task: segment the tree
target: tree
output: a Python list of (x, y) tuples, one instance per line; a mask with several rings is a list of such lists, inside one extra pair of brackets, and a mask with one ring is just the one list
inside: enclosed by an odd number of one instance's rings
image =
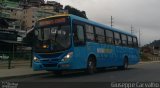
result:
[(21, 0), (7, 0), (10, 1), (15, 2), (19, 2)]
[(85, 11), (81, 11), (76, 9), (77, 8), (70, 7), (72, 6), (67, 5), (67, 7), (66, 5), (64, 9), (69, 11), (67, 12), (70, 14), (71, 14), (81, 17), (88, 19), (87, 18)]
[(0, 0), (0, 4), (1, 3), (5, 1), (7, 0)]

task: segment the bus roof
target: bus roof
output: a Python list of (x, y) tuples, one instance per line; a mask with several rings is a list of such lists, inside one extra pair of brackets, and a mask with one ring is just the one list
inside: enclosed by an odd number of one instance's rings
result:
[(63, 17), (66, 16), (70, 16), (70, 14), (59, 14), (57, 15), (50, 16), (43, 18), (39, 19), (38, 21), (50, 18), (58, 17), (62, 17), (61, 16)]
[(39, 19), (39, 21), (44, 19), (57, 17), (61, 17), (62, 15), (62, 17), (67, 16), (71, 17), (71, 19), (79, 20), (80, 21), (94, 25), (100, 27), (108, 29), (112, 31), (113, 31), (121, 33), (132, 36), (136, 37), (137, 36), (130, 33), (124, 31), (114, 28), (111, 27), (100, 23), (98, 23), (94, 21), (80, 17), (70, 14), (59, 14), (61, 15), (56, 15), (47, 17), (45, 18)]

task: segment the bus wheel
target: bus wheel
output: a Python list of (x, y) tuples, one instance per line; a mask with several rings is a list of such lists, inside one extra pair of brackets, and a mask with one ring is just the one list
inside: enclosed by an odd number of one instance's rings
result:
[(96, 72), (96, 61), (92, 58), (90, 59), (89, 60), (87, 66), (87, 73), (92, 74)]
[(128, 59), (124, 59), (123, 64), (123, 66), (118, 66), (118, 69), (121, 70), (127, 70), (128, 68)]

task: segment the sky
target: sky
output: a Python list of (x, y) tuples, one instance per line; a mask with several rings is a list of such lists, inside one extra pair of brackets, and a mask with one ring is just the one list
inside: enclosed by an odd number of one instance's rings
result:
[[(113, 22), (114, 27), (120, 30), (123, 30), (127, 32), (131, 32), (131, 24), (133, 27), (133, 34), (139, 36), (139, 31), (140, 29), (140, 34), (141, 46), (146, 44), (150, 43), (155, 40), (160, 40), (160, 9), (159, 11), (160, 5), (160, 0), (53, 0), (58, 2), (59, 2), (63, 5), (69, 5), (74, 7), (80, 10), (82, 10), (86, 11), (87, 17), (91, 20), (104, 24), (110, 26), (111, 22), (111, 17), (112, 15), (114, 24)], [(53, 1), (52, 0), (48, 0), (51, 1)]]

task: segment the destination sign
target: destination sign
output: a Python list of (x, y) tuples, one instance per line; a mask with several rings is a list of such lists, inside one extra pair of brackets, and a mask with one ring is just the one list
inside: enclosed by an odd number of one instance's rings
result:
[(64, 18), (60, 18), (56, 19), (50, 20), (41, 21), (39, 22), (39, 26), (44, 26), (57, 24), (61, 23), (65, 23), (66, 21), (66, 19)]

